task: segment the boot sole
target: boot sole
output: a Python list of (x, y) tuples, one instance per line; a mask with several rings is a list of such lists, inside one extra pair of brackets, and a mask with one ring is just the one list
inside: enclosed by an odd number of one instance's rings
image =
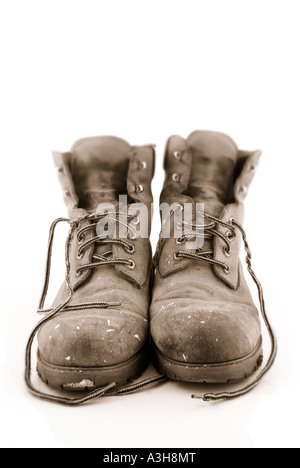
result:
[(154, 363), (157, 369), (162, 373), (171, 379), (185, 382), (196, 383), (222, 384), (244, 380), (253, 374), (261, 365), (263, 360), (262, 339), (261, 339), (254, 351), (247, 356), (237, 360), (222, 363), (204, 364), (195, 364), (183, 363), (170, 359), (162, 354), (155, 345), (153, 346)]
[(105, 386), (111, 383), (116, 383), (116, 385), (123, 385), (141, 375), (148, 365), (149, 359), (149, 349), (147, 345), (141, 351), (128, 361), (113, 366), (97, 367), (75, 367), (57, 366), (47, 362), (42, 359), (38, 349), (37, 358), (37, 372), (42, 381), (51, 387), (62, 388), (69, 391), (83, 391)]

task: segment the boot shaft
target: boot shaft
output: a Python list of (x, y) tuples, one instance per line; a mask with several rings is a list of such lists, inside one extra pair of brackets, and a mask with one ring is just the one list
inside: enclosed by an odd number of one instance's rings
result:
[[(204, 203), (204, 241), (201, 251), (209, 251), (213, 261), (211, 262), (215, 275), (233, 289), (237, 289), (239, 284), (239, 255), (242, 238), (240, 231), (236, 230), (232, 224), (233, 220), (243, 224), (244, 212), (243, 201), (246, 196), (260, 158), (261, 151), (248, 152), (239, 150), (231, 138), (221, 133), (199, 131), (191, 134), (186, 140), (177, 136), (171, 137), (167, 142), (164, 165), (166, 173), (166, 177), (161, 195), (161, 203), (176, 204), (192, 204), (193, 223), (196, 224), (196, 203)], [(184, 250), (193, 255), (200, 253), (194, 248), (190, 248), (187, 241), (184, 246), (172, 235), (170, 239), (164, 240), (158, 257), (158, 268), (161, 275), (165, 277), (177, 271), (188, 270), (195, 264), (195, 259), (184, 256), (178, 259), (178, 252)], [(203, 262), (203, 270), (209, 266)]]
[[(152, 200), (151, 183), (154, 173), (154, 163), (155, 153), (153, 145), (137, 146), (131, 146), (124, 140), (114, 137), (93, 137), (79, 140), (73, 146), (70, 152), (54, 152), (53, 157), (63, 191), (65, 201), (70, 219), (80, 217), (85, 214), (95, 213), (99, 204), (104, 203), (110, 203), (117, 205), (119, 201), (119, 196), (128, 196), (128, 204), (137, 203), (142, 203), (146, 205), (150, 214)], [(149, 226), (152, 219), (149, 218)]]
[(241, 151), (230, 137), (222, 133), (203, 131), (198, 131), (193, 133), (186, 139), (175, 135), (169, 139), (166, 146), (164, 165), (166, 176), (164, 185), (161, 195), (161, 202), (200, 203), (205, 203), (207, 212), (214, 216), (219, 216), (227, 204), (240, 203), (245, 199), (261, 155), (261, 151)]
[[(243, 226), (243, 203), (260, 157), (260, 151), (251, 152), (241, 151), (229, 137), (221, 133), (199, 131), (191, 134), (186, 140), (177, 136), (171, 137), (167, 143), (165, 158), (166, 176), (160, 202), (172, 206), (169, 217), (171, 237), (165, 236), (166, 216), (162, 210), (162, 232), (155, 257), (156, 271), (150, 314), (150, 323), (155, 365), (162, 373), (175, 380), (199, 383), (225, 383), (242, 380), (254, 373), (262, 364), (262, 339), (259, 315), (246, 282), (239, 256), (242, 239), (247, 253), (246, 261), (249, 272), (257, 286), (261, 312), (269, 332), (272, 348), (267, 364), (253, 382), (236, 391), (196, 396), (206, 401), (239, 397), (254, 388), (273, 364), (276, 354), (276, 340), (265, 311), (262, 288), (251, 266), (251, 254)], [(202, 246), (190, 242), (201, 237), (204, 242)], [(197, 216), (197, 207), (202, 211), (202, 219)], [(179, 234), (177, 225), (184, 228)]]

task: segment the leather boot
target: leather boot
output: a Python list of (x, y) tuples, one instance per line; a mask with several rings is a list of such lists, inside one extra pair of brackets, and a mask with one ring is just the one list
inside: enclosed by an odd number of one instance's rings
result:
[[(244, 213), (243, 202), (257, 167), (261, 152), (240, 151), (232, 139), (221, 133), (198, 131), (191, 134), (187, 140), (177, 136), (171, 137), (167, 143), (165, 158), (166, 177), (160, 201), (173, 206), (169, 217), (171, 233), (170, 238), (160, 238), (156, 255), (156, 274), (150, 315), (154, 357), (157, 368), (169, 378), (187, 382), (210, 383), (223, 383), (239, 381), (251, 375), (262, 363), (262, 339), (259, 315), (245, 280), (239, 256), (242, 239), (246, 240), (242, 226)], [(190, 226), (195, 232), (175, 237), (178, 227), (187, 227), (184, 221), (185, 208), (183, 209), (181, 226), (174, 226), (173, 220), (177, 209), (181, 210), (184, 204), (193, 204), (193, 218)], [(199, 233), (200, 225), (195, 221), (197, 203), (204, 203), (204, 235)], [(248, 251), (248, 268), (259, 288), (263, 316), (265, 316), (262, 292), (259, 283), (252, 270)], [(273, 364), (276, 352), (275, 338), (268, 323), (273, 346), (268, 368)], [(193, 244), (201, 235), (204, 242), (199, 248)]]
[[(152, 196), (151, 185), (154, 168), (154, 146), (131, 147), (126, 141), (113, 137), (95, 137), (79, 140), (68, 153), (54, 153), (54, 158), (69, 214), (70, 231), (66, 246), (66, 279), (50, 309), (43, 309), (50, 273), (50, 263), (54, 228), (58, 222), (65, 219), (58, 219), (51, 227), (45, 285), (40, 305), (40, 312), (47, 312), (46, 316), (37, 326), (30, 337), (26, 354), (26, 381), (31, 391), (42, 398), (51, 399), (51, 397), (36, 391), (30, 381), (30, 353), (34, 336), (38, 331), (38, 352), (37, 369), (42, 381), (52, 386), (72, 390), (94, 389), (99, 387), (122, 384), (137, 377), (145, 368), (148, 362), (148, 342), (149, 328), (148, 319), (150, 284), (153, 270), (149, 236), (144, 238), (135, 235), (133, 227), (138, 228), (140, 221), (136, 214), (127, 214), (121, 223), (120, 219), (119, 195), (128, 195), (128, 210), (134, 202), (146, 204), (149, 213), (148, 226), (150, 234)], [(128, 238), (104, 238), (97, 235), (98, 222), (105, 218), (98, 206), (108, 202), (116, 212), (104, 211), (110, 221), (115, 221), (117, 234), (121, 224), (128, 229)], [(56, 401), (70, 404), (68, 399), (52, 397)]]

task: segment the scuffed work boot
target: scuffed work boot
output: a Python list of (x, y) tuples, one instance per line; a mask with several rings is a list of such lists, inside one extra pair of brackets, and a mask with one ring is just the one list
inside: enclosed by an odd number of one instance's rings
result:
[[(49, 314), (37, 325), (30, 338), (26, 353), (26, 380), (30, 390), (38, 396), (71, 405), (73, 400), (42, 394), (34, 389), (30, 379), (31, 348), (34, 336), (38, 331), (38, 353), (37, 370), (42, 380), (53, 387), (62, 387), (67, 390), (81, 390), (123, 384), (139, 376), (148, 363), (148, 335), (149, 291), (153, 268), (149, 238), (136, 236), (133, 227), (138, 228), (140, 221), (136, 214), (129, 214), (132, 203), (144, 203), (149, 210), (148, 233), (151, 225), (151, 184), (154, 168), (154, 146), (131, 147), (126, 141), (113, 137), (96, 137), (79, 140), (68, 153), (54, 153), (54, 158), (69, 214), (70, 230), (66, 246), (66, 278), (51, 308), (45, 311)], [(128, 230), (128, 238), (106, 238), (97, 236), (98, 222), (104, 219), (104, 213), (98, 207), (104, 202), (113, 208), (104, 211), (109, 221), (115, 221), (117, 234), (121, 224)], [(64, 219), (58, 219), (52, 226), (50, 233), (46, 279), (40, 307), (43, 308), (48, 286), (53, 235), (56, 224)], [(119, 203), (119, 195), (127, 195), (128, 202), (127, 211), (124, 219), (124, 205), (122, 209), (122, 222)]]
[[(167, 144), (165, 158), (166, 177), (160, 201), (174, 207), (169, 217), (171, 233), (170, 239), (160, 237), (156, 254), (156, 274), (150, 315), (155, 364), (161, 372), (172, 379), (188, 382), (209, 383), (223, 383), (239, 381), (251, 375), (261, 365), (263, 352), (260, 319), (245, 280), (239, 256), (242, 238), (246, 244), (248, 268), (259, 289), (262, 313), (270, 333), (273, 347), (271, 356), (264, 373), (270, 368), (276, 356), (276, 341), (270, 325), (266, 318), (261, 287), (251, 268), (250, 253), (243, 228), (243, 202), (255, 172), (261, 153), (240, 151), (232, 139), (221, 133), (198, 131), (191, 134), (186, 140), (178, 136), (171, 137)], [(190, 228), (194, 229), (194, 234), (176, 236), (177, 227), (185, 227), (184, 218), (185, 207), (182, 214), (183, 224), (175, 226), (172, 221), (177, 210), (190, 202), (193, 206), (193, 219)], [(199, 233), (200, 226), (195, 221), (196, 203), (204, 203), (204, 235)], [(201, 235), (204, 242), (201, 248), (190, 248), (189, 243)], [(229, 398), (238, 394), (209, 395), (212, 398)], [(256, 383), (247, 387), (247, 391), (254, 387)], [(244, 388), (239, 394), (246, 393)]]

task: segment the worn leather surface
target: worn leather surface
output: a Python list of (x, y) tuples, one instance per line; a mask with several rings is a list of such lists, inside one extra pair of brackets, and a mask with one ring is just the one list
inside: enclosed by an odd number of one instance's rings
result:
[(258, 150), (253, 152), (239, 151), (238, 156), (237, 170), (237, 175), (234, 187), (234, 197), (237, 202), (243, 202), (247, 195), (249, 187), (255, 175), (259, 162), (261, 155), (261, 151)]
[[(86, 367), (115, 365), (126, 361), (135, 355), (146, 343), (148, 336), (149, 280), (141, 289), (117, 273), (112, 266), (102, 266), (95, 270), (85, 282), (76, 290), (70, 305), (88, 302), (120, 302), (121, 306), (111, 307), (107, 309), (89, 309), (78, 311), (70, 311), (60, 313), (44, 325), (39, 334), (38, 338), (40, 353), (44, 360), (53, 365)], [(67, 291), (64, 283), (53, 305), (59, 305), (67, 296)]]
[[(203, 249), (213, 249), (213, 258), (227, 263), (230, 267), (230, 273), (226, 274), (223, 268), (193, 259), (175, 259), (173, 254), (185, 247), (177, 245), (174, 238), (163, 241), (155, 277), (151, 310), (151, 334), (155, 344), (165, 356), (186, 364), (208, 363), (221, 363), (245, 357), (255, 349), (261, 337), (261, 328), (258, 313), (245, 280), (240, 258), (241, 234), (236, 230), (236, 237), (232, 239), (230, 257), (226, 257), (224, 252), (225, 242), (218, 237), (205, 241)], [(214, 132), (195, 132), (186, 140), (176, 136), (170, 139), (167, 144), (165, 160), (166, 180), (161, 196), (161, 201), (191, 199), (193, 203), (204, 203), (205, 212), (229, 223), (232, 217), (242, 225), (244, 209), (236, 190), (237, 186), (241, 184), (249, 185), (253, 177), (253, 164), (257, 165), (259, 152), (241, 152), (233, 141), (225, 135)], [(171, 182), (173, 171), (183, 175), (182, 184)], [(181, 160), (176, 159), (173, 154), (181, 150), (185, 153)], [(218, 230), (226, 235), (227, 228), (219, 225)]]
[[(214, 259), (227, 264), (230, 269), (229, 273), (225, 273), (224, 269), (217, 265), (213, 266), (216, 275), (232, 288), (232, 289), (237, 290), (239, 283), (239, 257), (242, 241), (242, 236), (240, 231), (237, 229), (235, 230), (236, 236), (230, 242), (230, 249), (231, 253), (229, 257), (226, 254), (226, 248), (224, 245), (224, 241), (219, 237), (215, 237), (213, 243)], [(242, 225), (244, 218), (244, 206), (240, 203), (227, 204), (219, 218), (223, 222), (230, 224), (232, 219), (233, 219)], [(226, 237), (229, 232), (230, 232), (228, 228), (220, 224), (218, 226), (218, 231)]]
[(250, 354), (257, 344), (260, 336), (260, 324), (257, 311), (246, 284), (240, 267), (240, 282), (238, 293), (230, 288), (216, 276), (211, 266), (198, 262), (193, 262), (189, 269), (181, 271), (164, 278), (157, 274), (155, 280), (151, 310), (151, 335), (156, 345), (163, 354), (172, 359), (188, 363), (217, 363), (237, 359)]
[[(39, 352), (43, 360), (53, 365), (79, 367), (93, 367), (115, 365), (127, 361), (140, 351), (147, 342), (149, 330), (148, 319), (150, 289), (150, 282), (152, 275), (152, 257), (149, 239), (128, 240), (135, 248), (134, 254), (126, 252), (122, 246), (114, 244), (93, 244), (84, 251), (82, 256), (78, 258), (78, 250), (82, 244), (78, 243), (77, 232), (92, 222), (88, 219), (82, 219), (67, 244), (67, 269), (70, 283), (74, 291), (69, 307), (80, 304), (108, 302), (117, 304), (106, 309), (94, 307), (81, 310), (62, 311), (44, 325), (38, 335)], [(113, 137), (95, 137), (90, 139), (79, 140), (73, 147), (70, 153), (55, 153), (55, 163), (58, 168), (63, 167), (63, 171), (58, 170), (64, 193), (68, 192), (65, 198), (71, 220), (77, 220), (96, 211), (98, 204), (102, 201), (117, 205), (118, 195), (128, 195), (129, 204), (135, 201), (143, 201), (150, 206), (152, 201), (151, 184), (154, 168), (154, 150), (152, 146), (133, 147), (123, 140)], [(77, 269), (91, 262), (93, 254), (101, 255), (109, 250), (113, 250), (113, 258), (131, 259), (137, 266), (131, 270), (125, 265), (107, 265), (84, 271), (80, 275), (76, 275)], [(53, 304), (53, 308), (68, 298), (67, 286), (64, 282)], [(95, 228), (84, 233), (84, 243), (95, 236)], [(143, 185), (143, 192), (135, 191), (139, 185)], [(151, 216), (149, 222), (149, 231), (151, 224)]]

